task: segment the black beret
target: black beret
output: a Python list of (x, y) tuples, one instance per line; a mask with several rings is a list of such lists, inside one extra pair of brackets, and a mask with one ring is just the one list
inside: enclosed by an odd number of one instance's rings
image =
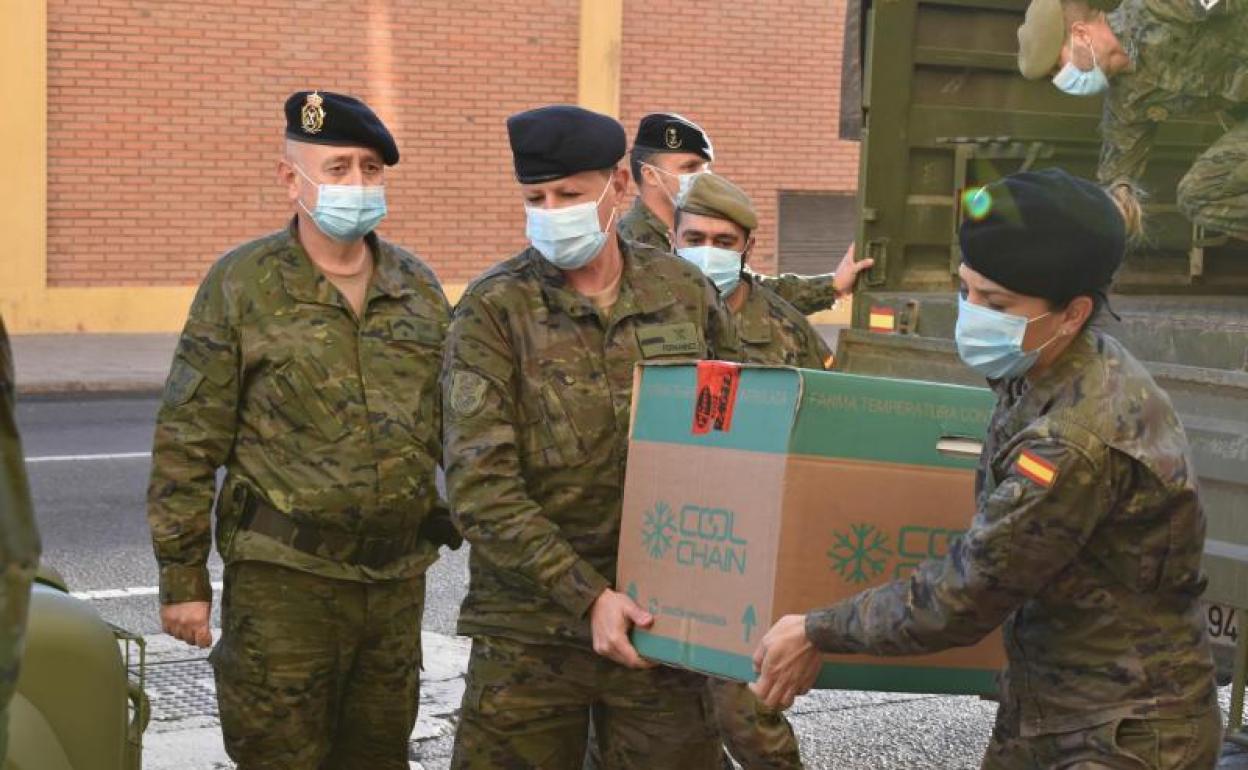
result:
[(353, 97), (324, 91), (300, 91), (290, 95), (285, 104), (286, 136), (290, 139), (306, 143), (340, 146), (368, 147), (377, 150), (386, 165), (395, 165), (399, 159), (399, 152), (392, 135), (375, 113), (363, 102)]
[(585, 171), (605, 169), (615, 166), (625, 153), (626, 135), (622, 125), (612, 117), (571, 105), (552, 105), (515, 114), (506, 119), (516, 176), (519, 182), (529, 184), (551, 181)]
[(1062, 304), (1077, 296), (1104, 293), (1124, 257), (1126, 238), (1124, 221), (1114, 201), (1096, 184), (1055, 168), (1013, 174), (976, 189), (968, 190), (964, 198), (964, 218), (959, 233), (963, 262), (977, 272), (1012, 291)]
[(661, 152), (688, 152), (697, 154), (709, 162), (714, 160), (713, 148), (709, 138), (700, 126), (679, 115), (671, 113), (653, 113), (641, 118), (634, 141), (634, 146)]

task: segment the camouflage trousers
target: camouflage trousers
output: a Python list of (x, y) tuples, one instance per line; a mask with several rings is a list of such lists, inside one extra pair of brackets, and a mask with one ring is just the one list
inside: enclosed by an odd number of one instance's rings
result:
[(369, 584), (331, 579), (263, 562), (238, 562), (226, 567), (222, 605), (223, 636), (209, 658), (214, 666), (221, 725), (226, 749), (240, 770), (352, 770), (408, 770), (409, 737), (417, 717), (421, 655), (420, 630), (424, 596), (424, 577)]
[(1025, 738), (1019, 736), (999, 719), (980, 770), (1213, 770), (1218, 762), (1222, 737), (1221, 713), (1216, 705), (1202, 716), (1176, 719), (1121, 719), (1099, 726), (1073, 732)]
[(767, 708), (753, 693), (746, 684), (712, 678), (707, 681), (707, 695), (712, 705), (714, 716), (721, 738), (732, 756), (741, 766), (750, 770), (799, 770), (803, 767), (794, 731), (783, 712)]
[(21, 656), (24, 644), (24, 634), (29, 610), (31, 585), (34, 575), (34, 570), (23, 565), (9, 564), (0, 569), (0, 767), (7, 752), (8, 738), (8, 706), (16, 690)]
[(1242, 118), (1200, 156), (1179, 183), (1177, 194), (1178, 206), (1194, 223), (1248, 240), (1248, 118)]
[[(719, 737), (733, 758), (746, 770), (801, 770), (803, 766), (796, 737), (792, 727), (783, 712), (769, 709), (760, 702), (746, 684), (708, 677), (706, 685), (708, 708), (719, 731)], [(599, 770), (604, 766), (591, 724), (590, 745), (583, 770)], [(732, 762), (725, 757), (722, 761), (724, 767), (732, 768)]]
[(474, 640), (451, 766), (455, 770), (580, 770), (585, 759), (591, 709), (604, 767), (611, 770), (633, 769), (718, 770), (721, 753), (705, 708), (704, 677), (665, 667), (646, 670), (629, 670), (587, 650), (566, 646), (528, 644), (498, 637), (479, 637)]

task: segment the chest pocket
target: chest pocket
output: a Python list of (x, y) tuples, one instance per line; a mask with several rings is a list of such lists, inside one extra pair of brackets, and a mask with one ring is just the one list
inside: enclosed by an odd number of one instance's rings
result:
[(636, 337), (642, 357), (647, 360), (665, 358), (700, 358), (705, 356), (705, 342), (696, 325), (690, 321), (681, 323), (639, 325), (636, 329)]
[(335, 384), (328, 382), (328, 373), (304, 371), (312, 362), (293, 359), (282, 364), (265, 378), (264, 388), (267, 395), (265, 409), (268, 413), (258, 416), (258, 430), (267, 438), (274, 437), (292, 429), (314, 431), (327, 441), (335, 441), (347, 434), (347, 428), (337, 415), (339, 411), (330, 400)]

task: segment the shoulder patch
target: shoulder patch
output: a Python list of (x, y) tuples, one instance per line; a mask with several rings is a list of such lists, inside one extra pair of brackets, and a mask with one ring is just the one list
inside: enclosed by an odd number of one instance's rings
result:
[(473, 371), (461, 369), (453, 372), (451, 382), (449, 398), (449, 405), (451, 409), (457, 416), (466, 418), (474, 415), (482, 408), (489, 383), (485, 378)]
[(1013, 467), (1017, 472), (1035, 483), (1046, 488), (1051, 487), (1057, 478), (1058, 468), (1050, 462), (1027, 450), (1023, 450)]

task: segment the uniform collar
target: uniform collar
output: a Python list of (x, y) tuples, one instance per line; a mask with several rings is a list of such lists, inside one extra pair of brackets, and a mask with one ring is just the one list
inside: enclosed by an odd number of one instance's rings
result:
[(649, 207), (645, 205), (640, 196), (636, 196), (633, 206), (633, 211), (645, 225), (661, 237), (664, 242), (668, 244), (669, 250), (671, 246), (670, 239), (668, 236), (668, 227), (663, 222)]
[[(650, 260), (631, 244), (616, 236), (623, 264), (619, 296), (611, 311), (611, 316), (616, 319), (637, 313), (652, 313), (675, 303), (675, 298), (664, 282), (646, 274), (646, 265)], [(565, 274), (547, 260), (535, 249), (531, 247), (527, 250), (529, 261), (539, 280), (547, 306), (561, 310), (571, 316), (597, 315), (597, 310), (589, 300), (570, 287)]]
[(744, 342), (756, 344), (765, 344), (771, 341), (771, 325), (768, 319), (768, 304), (762, 287), (751, 279), (750, 274), (743, 274), (741, 284), (749, 286), (749, 293), (746, 300), (736, 315), (736, 325), (740, 339)]
[[(298, 239), (297, 234), (298, 216), (291, 220), (284, 234), (286, 242), (280, 258), (283, 283), (288, 293), (295, 301), (336, 306), (341, 305), (339, 292), (315, 265)], [(388, 245), (381, 242), (375, 233), (370, 233), (363, 238), (372, 255), (374, 266), (366, 303), (376, 296), (383, 295), (396, 298), (413, 291), (404, 280), (397, 256)]]
[(1060, 391), (1069, 386), (1073, 379), (1098, 356), (1098, 339), (1093, 331), (1085, 329), (1050, 367), (1033, 380), (1023, 377), (1006, 380), (989, 381), (995, 393), (1013, 403), (1024, 397), (1035, 404), (1049, 402)]

